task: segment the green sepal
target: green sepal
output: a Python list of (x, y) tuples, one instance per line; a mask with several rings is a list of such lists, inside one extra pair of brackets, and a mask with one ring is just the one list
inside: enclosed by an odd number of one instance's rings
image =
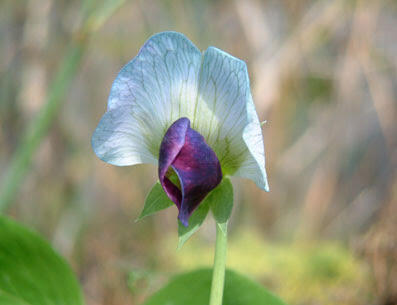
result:
[(213, 190), (206, 197), (189, 219), (189, 223), (188, 227), (184, 227), (178, 220), (178, 232), (179, 238), (178, 249), (180, 249), (183, 245), (200, 227), (204, 221), (210, 208), (214, 216), (215, 220), (225, 235), (227, 234), (227, 223), (229, 218), (230, 218), (233, 206), (233, 187), (229, 178), (223, 178), (220, 184)]
[(161, 185), (158, 181), (152, 188), (147, 196), (145, 200), (144, 207), (142, 211), (136, 221), (138, 221), (142, 219), (147, 216), (151, 215), (159, 211), (167, 208), (175, 204), (169, 199), (169, 198), (166, 194)]
[(206, 201), (208, 201), (211, 210), (216, 222), (218, 223), (222, 231), (226, 236), (227, 232), (227, 223), (231, 215), (233, 206), (233, 187), (231, 182), (229, 178), (225, 177), (217, 187), (207, 196)]
[(178, 234), (179, 238), (178, 245), (178, 249), (181, 249), (184, 243), (200, 228), (206, 217), (209, 211), (209, 203), (205, 198), (204, 200), (199, 206), (192, 214), (189, 219), (189, 223), (187, 228), (178, 220)]

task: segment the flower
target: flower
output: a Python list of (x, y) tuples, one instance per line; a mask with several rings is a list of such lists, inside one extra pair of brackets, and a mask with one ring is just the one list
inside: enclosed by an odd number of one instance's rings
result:
[(256, 183), (258, 187), (268, 191), (268, 185), (265, 168), (264, 148), (261, 127), (251, 95), (247, 69), (244, 62), (214, 47), (210, 47), (203, 53), (189, 40), (182, 34), (174, 32), (162, 32), (151, 37), (143, 46), (136, 57), (124, 66), (113, 83), (109, 97), (107, 111), (100, 121), (92, 137), (92, 146), (98, 157), (108, 163), (119, 166), (147, 163), (159, 164), (159, 179), (164, 190), (179, 209), (178, 219), (187, 227), (189, 217), (208, 193), (219, 184), (223, 176), (237, 176), (250, 179)]

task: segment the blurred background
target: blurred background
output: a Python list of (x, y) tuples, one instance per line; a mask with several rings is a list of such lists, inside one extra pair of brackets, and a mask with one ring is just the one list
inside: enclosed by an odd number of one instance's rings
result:
[(90, 138), (105, 109), (111, 84), (121, 67), (136, 55), (143, 43), (154, 33), (166, 30), (182, 31), (203, 51), (211, 44), (247, 62), (254, 100), (261, 120), (268, 120), (263, 128), (271, 193), (262, 192), (251, 182), (235, 179), (235, 204), (230, 226), (228, 265), (259, 281), (291, 305), (306, 304), (366, 304), (389, 305), (397, 304), (397, 80), (397, 5), (395, 1), (358, 0), (312, 1), (269, 0), (129, 1), (3, 0), (0, 4), (0, 204), (0, 210), (38, 231), (71, 263), (82, 285), (88, 305), (138, 304), (165, 283), (170, 276), (180, 271), (211, 265), (214, 241), (214, 222), (210, 219), (182, 249), (177, 251), (177, 209), (172, 207), (138, 223), (134, 222), (143, 206), (145, 196), (157, 178), (155, 166), (116, 167), (103, 163), (92, 152)]

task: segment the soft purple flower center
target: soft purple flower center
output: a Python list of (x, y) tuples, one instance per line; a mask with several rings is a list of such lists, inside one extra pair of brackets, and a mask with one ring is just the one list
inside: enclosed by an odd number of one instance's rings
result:
[(191, 128), (189, 119), (185, 118), (180, 118), (171, 125), (167, 131), (161, 143), (159, 157), (159, 166), (158, 170), (160, 183), (168, 196), (176, 205), (179, 211), (178, 217), (183, 225), (187, 227), (189, 217), (210, 191), (218, 185), (222, 179), (221, 167), (218, 159), (215, 153), (205, 141), (203, 136)]

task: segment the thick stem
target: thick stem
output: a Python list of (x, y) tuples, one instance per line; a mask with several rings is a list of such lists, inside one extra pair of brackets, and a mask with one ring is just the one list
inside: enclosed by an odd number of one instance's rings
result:
[(227, 243), (226, 224), (223, 232), (221, 228), (221, 225), (217, 223), (216, 226), (216, 242), (214, 262), (211, 289), (210, 301), (209, 305), (222, 305), (222, 301), (224, 285), (225, 272), (226, 258), (227, 247)]

